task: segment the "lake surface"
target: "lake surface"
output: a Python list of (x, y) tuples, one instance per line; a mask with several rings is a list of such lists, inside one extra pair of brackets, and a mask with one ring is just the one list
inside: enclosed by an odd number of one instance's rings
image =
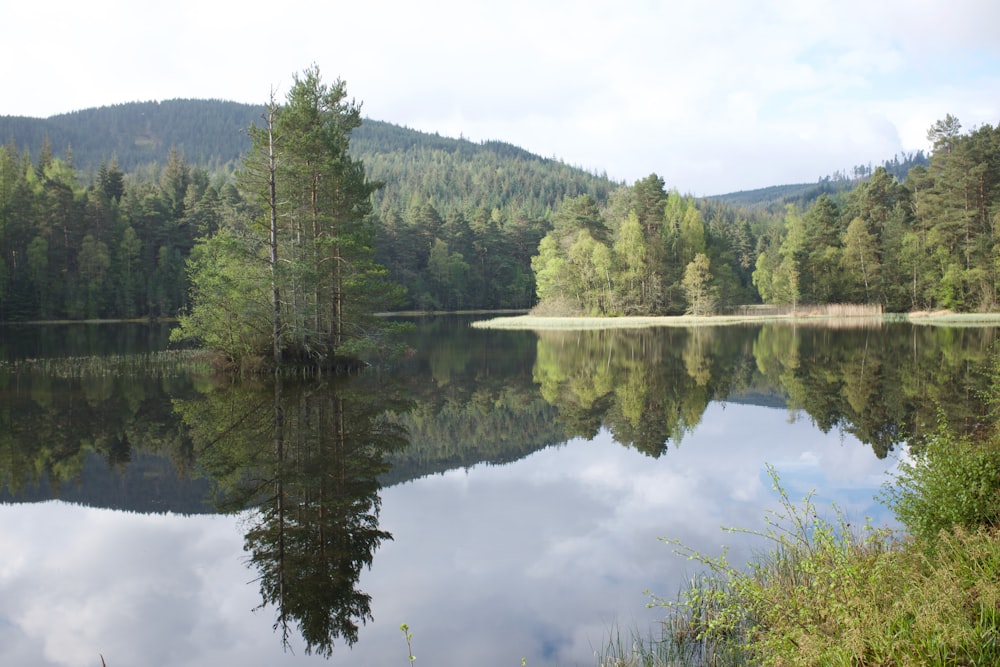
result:
[[(223, 382), (191, 375), (165, 358), (133, 364), (133, 355), (166, 346), (165, 328), (99, 325), (0, 329), (0, 664), (35, 665), (143, 665), (405, 664), (409, 653), (399, 624), (409, 624), (417, 665), (591, 665), (610, 632), (648, 632), (664, 612), (646, 607), (651, 592), (671, 599), (695, 568), (658, 538), (676, 539), (714, 556), (727, 544), (731, 562), (745, 562), (761, 545), (760, 539), (722, 531), (723, 526), (763, 529), (763, 515), (779, 505), (767, 469), (771, 465), (794, 500), (814, 490), (821, 509), (835, 502), (851, 520), (888, 524), (892, 517), (873, 498), (907, 447), (934, 428), (940, 412), (959, 430), (977, 428), (996, 329), (896, 326), (844, 329), (784, 325), (569, 333), (494, 332), (471, 329), (465, 317), (419, 319), (406, 361), (356, 377), (308, 382)], [(78, 358), (91, 353), (106, 355), (107, 364)]]

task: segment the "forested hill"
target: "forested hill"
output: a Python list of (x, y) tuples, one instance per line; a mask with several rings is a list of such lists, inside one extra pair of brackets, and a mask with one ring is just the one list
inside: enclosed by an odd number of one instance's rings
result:
[(22, 117), (0, 116), (0, 142), (15, 145), (19, 152), (27, 150), (34, 158), (40, 154), (43, 144), (48, 141), (54, 153), (61, 156), (70, 147), (74, 165), (81, 170), (95, 169), (115, 156), (121, 169), (131, 172), (144, 165), (166, 163), (170, 149), (175, 148), (187, 161), (212, 171), (234, 165), (250, 145), (245, 129), (262, 115), (262, 106), (215, 100), (178, 99), (160, 102), (135, 102), (82, 110), (41, 119)]
[[(872, 164), (854, 166), (850, 173), (839, 172), (819, 178), (817, 182), (779, 185), (712, 196), (706, 199), (748, 211), (767, 212), (781, 214), (790, 203), (803, 211), (808, 208), (823, 194), (833, 197), (845, 194), (873, 176), (875, 169)], [(905, 182), (911, 169), (915, 167), (928, 167), (931, 159), (921, 150), (908, 153), (898, 154), (884, 161), (878, 166), (900, 182)]]
[[(413, 196), (432, 199), (441, 210), (522, 207), (536, 215), (567, 197), (587, 193), (602, 202), (617, 185), (602, 174), (596, 174), (532, 154), (522, 148), (500, 141), (474, 142), (427, 133), (368, 118), (352, 136), (351, 154), (365, 163), (371, 177), (387, 184), (377, 199), (377, 208), (406, 207)], [(188, 163), (210, 171), (231, 171), (250, 146), (246, 127), (261, 120), (263, 106), (220, 100), (177, 99), (164, 101), (133, 102), (69, 112), (43, 119), (0, 115), (0, 142), (36, 159), (47, 141), (53, 153), (62, 157), (69, 148), (76, 169), (92, 173), (113, 157), (127, 174), (151, 165), (166, 165), (171, 148), (176, 149)], [(822, 194), (847, 192), (872, 173), (871, 165), (854, 167), (851, 175), (839, 173), (819, 178), (817, 182), (779, 185), (715, 196), (710, 199), (735, 207), (761, 211), (781, 212), (789, 202), (804, 209)], [(928, 165), (927, 156), (920, 152), (896, 156), (880, 165), (902, 182), (911, 167)]]
[[(385, 188), (377, 195), (376, 208), (408, 206), (411, 198), (431, 199), (442, 213), (456, 209), (517, 207), (538, 214), (555, 206), (562, 198), (587, 193), (602, 201), (618, 185), (603, 175), (593, 174), (552, 159), (542, 158), (516, 146), (499, 141), (473, 142), (418, 131), (368, 118), (352, 135), (351, 154), (364, 162), (371, 178), (385, 183)], [(260, 124), (264, 106), (217, 100), (178, 99), (160, 102), (135, 102), (76, 111), (41, 119), (0, 115), (0, 143), (14, 147), (17, 153), (27, 152), (34, 161), (45, 149), (60, 157), (71, 151), (73, 165), (82, 172), (96, 172), (100, 165), (114, 158), (125, 173), (167, 163), (172, 148), (188, 163), (212, 172), (233, 170), (250, 146), (246, 129), (253, 123)]]
[[(351, 135), (350, 156), (364, 163), (368, 178), (383, 183), (364, 222), (374, 260), (406, 292), (402, 302), (380, 307), (408, 310), (529, 309), (543, 302), (553, 312), (673, 313), (753, 303), (879, 303), (887, 309), (993, 309), (1000, 299), (995, 236), (989, 232), (997, 206), (997, 129), (987, 126), (962, 135), (959, 120), (949, 117), (931, 129), (939, 139), (929, 159), (920, 153), (802, 184), (700, 199), (681, 196), (675, 185), (654, 174), (627, 185), (499, 141), (470, 142), (365, 119)], [(186, 265), (195, 246), (221, 227), (252, 216), (244, 193), (234, 186), (232, 172), (248, 149), (248, 128), (260, 119), (264, 107), (210, 99), (122, 104), (39, 119), (0, 117), (0, 321), (97, 318), (172, 317), (188, 309), (191, 284)]]
[(499, 141), (474, 142), (425, 133), (384, 122), (368, 119), (352, 134), (351, 154), (363, 162), (371, 178), (386, 185), (376, 196), (376, 210), (407, 209), (419, 199), (432, 201), (440, 213), (503, 209), (517, 210), (532, 217), (540, 217), (568, 198), (589, 194), (599, 201), (605, 201), (612, 190), (620, 186), (603, 175), (594, 174), (553, 159), (542, 158), (514, 145)]
[[(0, 320), (100, 317), (172, 316), (189, 305), (185, 262), (199, 237), (216, 229), (224, 218), (238, 216), (242, 195), (233, 188), (233, 172), (249, 149), (248, 127), (261, 124), (264, 107), (217, 100), (175, 100), (160, 102), (136, 102), (73, 112), (44, 119), (0, 117)], [(500, 141), (475, 142), (426, 133), (367, 118), (351, 134), (350, 154), (364, 164), (369, 179), (385, 184), (374, 195), (372, 224), (377, 262), (389, 269), (391, 279), (407, 288), (407, 300), (398, 307), (427, 309), (528, 308), (535, 302), (530, 260), (553, 215), (564, 201), (586, 196), (603, 206), (623, 184)]]

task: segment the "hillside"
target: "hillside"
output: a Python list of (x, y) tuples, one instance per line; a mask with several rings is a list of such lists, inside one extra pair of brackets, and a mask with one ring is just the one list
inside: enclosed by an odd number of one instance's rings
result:
[[(606, 176), (581, 170), (501, 141), (474, 142), (423, 132), (368, 118), (353, 135), (351, 153), (365, 163), (371, 178), (386, 183), (376, 202), (377, 208), (407, 206), (414, 196), (432, 199), (440, 211), (514, 207), (539, 216), (563, 199), (585, 193), (603, 202), (611, 191), (622, 184), (610, 181)], [(263, 106), (219, 100), (178, 99), (165, 101), (133, 102), (75, 111), (43, 119), (0, 115), (0, 142), (37, 157), (47, 139), (54, 154), (61, 156), (71, 149), (74, 166), (85, 173), (93, 173), (113, 156), (126, 174), (154, 164), (165, 165), (171, 148), (176, 148), (186, 161), (212, 172), (233, 170), (250, 144), (245, 129), (261, 117)], [(839, 173), (811, 183), (789, 184), (712, 196), (707, 199), (756, 212), (780, 212), (789, 202), (804, 209), (820, 195), (849, 191), (873, 168), (855, 167), (853, 179)], [(927, 157), (920, 153), (884, 161), (888, 172), (903, 181), (912, 165), (927, 165)]]
[[(186, 305), (188, 288), (184, 265), (197, 239), (243, 205), (230, 185), (232, 173), (249, 147), (246, 129), (261, 117), (263, 107), (216, 100), (173, 100), (164, 102), (139, 102), (84, 110), (43, 119), (0, 117), (0, 230), (4, 245), (0, 273), (0, 320), (62, 317), (172, 315)], [(603, 206), (622, 184), (500, 141), (473, 143), (366, 119), (352, 134), (350, 152), (365, 165), (369, 179), (384, 183), (374, 196), (375, 257), (409, 293), (402, 309), (529, 308), (535, 299), (530, 260), (555, 211), (566, 200), (586, 195)], [(48, 210), (58, 210), (63, 234), (53, 234)], [(35, 269), (19, 260), (32, 252)]]
[(533, 217), (542, 217), (567, 198), (588, 194), (602, 202), (621, 184), (610, 181), (605, 175), (593, 174), (552, 159), (542, 158), (512, 144), (496, 141), (477, 143), (422, 132), (367, 118), (352, 136), (351, 153), (365, 164), (370, 178), (383, 182), (385, 186), (376, 196), (376, 210), (406, 209), (417, 199), (430, 200), (441, 215), (451, 212), (467, 213), (476, 209), (513, 209)]
[[(552, 232), (557, 243), (537, 266), (567, 266), (583, 272), (565, 287), (572, 302), (587, 294), (612, 297), (606, 256), (618, 254), (636, 259), (650, 279), (632, 284), (656, 286), (642, 293), (658, 312), (681, 312), (688, 304), (683, 280), (688, 266), (698, 254), (703, 255), (701, 281), (711, 286), (721, 306), (777, 299), (767, 282), (762, 294), (752, 276), (773, 276), (783, 240), (787, 204), (806, 214), (819, 201), (824, 207), (806, 222), (837, 255), (847, 243), (872, 245), (871, 237), (885, 228), (879, 220), (847, 237), (846, 228), (862, 210), (855, 194), (867, 184), (872, 192), (928, 161), (922, 154), (894, 158), (873, 171), (871, 166), (855, 167), (851, 179), (839, 173), (810, 184), (783, 185), (695, 200), (669, 191), (656, 173), (627, 185), (500, 141), (470, 142), (367, 119), (352, 133), (350, 153), (364, 163), (369, 178), (385, 185), (375, 193), (372, 214), (367, 217), (375, 263), (387, 269), (389, 279), (407, 290), (404, 300), (381, 308), (433, 310), (528, 309), (539, 303), (534, 258), (540, 255), (540, 241)], [(0, 116), (0, 321), (97, 317), (171, 317), (188, 306), (189, 288), (186, 261), (199, 240), (230, 221), (246, 219), (248, 203), (233, 185), (232, 173), (247, 150), (247, 129), (261, 114), (263, 107), (216, 100), (174, 100), (163, 102), (139, 102), (85, 110), (39, 119)], [(631, 254), (614, 247), (614, 231), (635, 211), (645, 245)], [(992, 288), (970, 273), (962, 288), (979, 290), (973, 299), (992, 303)], [(803, 298), (828, 299), (807, 284), (817, 272), (802, 266)], [(581, 229), (604, 248), (576, 247)], [(865, 301), (873, 297), (870, 289), (848, 291), (851, 299)], [(939, 296), (909, 294), (910, 302), (937, 303)], [(905, 307), (901, 290), (894, 289), (892, 307)], [(631, 309), (642, 300), (633, 294), (619, 301)], [(603, 263), (600, 272), (584, 272), (594, 262)], [(911, 195), (906, 192), (882, 200), (895, 202)], [(838, 285), (828, 285), (830, 294), (845, 292)]]
[[(872, 176), (875, 168), (871, 164), (854, 166), (851, 176), (840, 172), (820, 178), (818, 182), (769, 186), (764, 188), (746, 191), (741, 191), (708, 197), (706, 199), (749, 211), (782, 214), (786, 205), (792, 204), (802, 210), (806, 209), (823, 194), (833, 197), (844, 194), (852, 190)], [(905, 182), (912, 167), (928, 167), (931, 161), (922, 150), (895, 156), (879, 165), (887, 174), (896, 178), (901, 182)]]
[(55, 155), (62, 156), (67, 148), (71, 148), (74, 165), (85, 172), (116, 156), (120, 167), (127, 173), (150, 163), (165, 163), (171, 147), (175, 147), (189, 162), (213, 170), (233, 165), (250, 145), (244, 129), (262, 113), (262, 107), (216, 100), (178, 100), (159, 102), (135, 102), (82, 110), (41, 119), (0, 116), (0, 140), (37, 156), (47, 138)]
[[(413, 197), (432, 200), (441, 213), (456, 209), (516, 207), (540, 214), (566, 197), (587, 193), (602, 201), (620, 184), (551, 159), (542, 158), (516, 146), (498, 141), (476, 143), (413, 130), (368, 118), (352, 136), (351, 154), (365, 163), (371, 178), (386, 183), (377, 197), (376, 207), (405, 207)], [(128, 174), (150, 165), (165, 165), (172, 147), (189, 163), (212, 172), (232, 172), (249, 146), (246, 128), (260, 119), (264, 107), (226, 101), (178, 99), (160, 102), (134, 102), (72, 112), (41, 119), (0, 115), (0, 142), (37, 158), (47, 140), (54, 154), (61, 157), (70, 150), (74, 167), (89, 174), (115, 157), (121, 170)]]

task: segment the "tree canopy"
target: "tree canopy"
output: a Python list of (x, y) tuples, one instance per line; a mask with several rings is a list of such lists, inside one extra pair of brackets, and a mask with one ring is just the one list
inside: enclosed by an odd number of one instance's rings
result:
[(271, 99), (261, 125), (250, 126), (252, 147), (236, 179), (249, 204), (244, 215), (230, 218), (217, 232), (199, 240), (191, 259), (192, 304), (180, 318), (179, 336), (199, 339), (239, 364), (270, 357), (276, 365), (289, 358), (328, 367), (374, 341), (383, 329), (372, 316), (375, 307), (389, 305), (396, 290), (383, 279), (385, 272), (372, 259), (371, 195), (379, 186), (367, 178), (362, 164), (348, 155), (350, 132), (361, 124), (360, 105), (346, 99), (346, 85), (338, 79), (333, 85), (324, 84), (316, 67), (296, 76), (283, 106)]

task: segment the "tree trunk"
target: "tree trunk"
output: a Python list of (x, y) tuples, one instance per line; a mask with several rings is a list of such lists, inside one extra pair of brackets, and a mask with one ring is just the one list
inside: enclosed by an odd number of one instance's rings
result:
[(276, 368), (282, 362), (280, 292), (277, 272), (278, 268), (278, 222), (276, 184), (276, 161), (274, 147), (273, 129), (275, 105), (272, 92), (272, 97), (267, 116), (268, 146), (268, 186), (270, 226), (269, 245), (269, 254), (272, 300), (272, 322), (273, 358)]

